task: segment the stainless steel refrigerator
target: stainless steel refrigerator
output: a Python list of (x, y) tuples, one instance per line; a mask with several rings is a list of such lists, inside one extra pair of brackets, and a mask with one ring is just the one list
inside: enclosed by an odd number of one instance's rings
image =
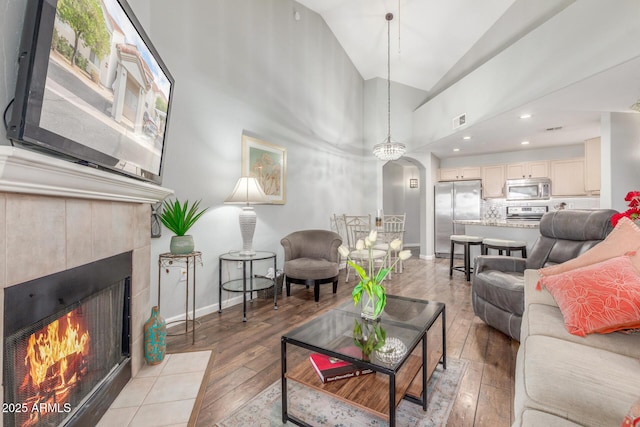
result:
[[(450, 257), (450, 236), (453, 234), (465, 234), (465, 226), (462, 224), (453, 224), (454, 220), (481, 220), (481, 180), (442, 182), (435, 184), (435, 253), (437, 257)], [(454, 254), (462, 254), (462, 245), (456, 245)]]

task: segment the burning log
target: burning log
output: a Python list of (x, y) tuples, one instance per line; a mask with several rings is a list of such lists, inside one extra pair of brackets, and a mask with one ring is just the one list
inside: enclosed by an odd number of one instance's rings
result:
[(45, 394), (60, 388), (77, 379), (77, 375), (81, 372), (82, 368), (85, 363), (81, 352), (76, 352), (66, 356), (47, 368), (45, 379), (39, 384), (39, 390)]

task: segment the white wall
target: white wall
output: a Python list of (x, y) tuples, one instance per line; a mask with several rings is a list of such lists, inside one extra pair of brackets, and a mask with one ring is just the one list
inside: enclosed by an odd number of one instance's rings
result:
[[(329, 218), (332, 213), (374, 211), (375, 205), (364, 202), (363, 129), (363, 80), (323, 20), (316, 14), (290, 0), (237, 0), (176, 2), (168, 0), (130, 0), (139, 16), (149, 16), (148, 33), (176, 80), (163, 186), (174, 189), (179, 199), (199, 200), (210, 209), (192, 229), (197, 249), (203, 252), (204, 265), (198, 272), (197, 306), (216, 310), (218, 301), (218, 255), (242, 247), (238, 219), (239, 207), (223, 204), (241, 173), (241, 136), (244, 132), (287, 149), (287, 190), (286, 205), (256, 205), (258, 221), (254, 239), (254, 248), (277, 252), (279, 267), (283, 261), (280, 239), (289, 232), (305, 228), (329, 228)], [(184, 287), (177, 284), (177, 274), (163, 276), (162, 299), (173, 304), (163, 309), (165, 318), (184, 313)], [(162, 239), (152, 241), (152, 259), (169, 248), (170, 231), (164, 230)], [(224, 293), (223, 301), (240, 295)], [(300, 12), (300, 21), (294, 20), (294, 11)]]
[(467, 113), (467, 122), (470, 126), (527, 103), (640, 55), (640, 46), (637, 42), (640, 37), (640, 26), (636, 24), (640, 15), (640, 3), (635, 0), (618, 0), (611, 2), (596, 0), (581, 0), (575, 2), (524, 37), (419, 108), (414, 116), (414, 141), (425, 143), (437, 140), (452, 133), (450, 119), (462, 113)]
[(392, 161), (385, 164), (383, 168), (383, 208), (385, 214), (406, 214), (404, 239), (405, 245), (412, 246), (419, 246), (421, 229), (425, 228), (421, 226), (420, 217), (420, 187), (413, 189), (409, 187), (409, 179), (414, 178), (420, 180), (419, 168), (413, 165)]
[(602, 115), (602, 134), (601, 138), (603, 187), (601, 191), (601, 207), (610, 207), (619, 211), (627, 210), (628, 206), (624, 199), (628, 191), (640, 191), (640, 113), (607, 113)]

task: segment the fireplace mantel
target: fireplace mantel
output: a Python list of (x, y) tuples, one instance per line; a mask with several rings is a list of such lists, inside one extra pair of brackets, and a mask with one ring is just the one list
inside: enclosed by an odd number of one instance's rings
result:
[(156, 203), (173, 194), (173, 190), (113, 173), (77, 164), (51, 156), (12, 146), (0, 146), (0, 192), (18, 193), (40, 195), (139, 203)]

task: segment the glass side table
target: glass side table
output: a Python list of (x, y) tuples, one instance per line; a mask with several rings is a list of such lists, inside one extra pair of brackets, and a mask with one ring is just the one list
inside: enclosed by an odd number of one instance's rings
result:
[[(243, 292), (243, 322), (247, 322), (246, 309), (247, 300), (246, 296), (248, 291), (250, 294), (250, 300), (253, 301), (253, 292), (268, 289), (273, 287), (274, 291), (274, 310), (277, 310), (276, 265), (276, 253), (265, 251), (258, 251), (253, 255), (241, 255), (239, 251), (232, 251), (219, 256), (219, 313), (222, 313), (222, 290), (233, 292)], [(222, 277), (223, 263), (241, 263), (242, 274), (242, 278), (234, 279), (223, 282)], [(254, 262), (261, 261), (268, 261), (273, 259), (273, 265), (274, 277), (270, 278), (262, 276), (255, 276), (253, 270)]]

